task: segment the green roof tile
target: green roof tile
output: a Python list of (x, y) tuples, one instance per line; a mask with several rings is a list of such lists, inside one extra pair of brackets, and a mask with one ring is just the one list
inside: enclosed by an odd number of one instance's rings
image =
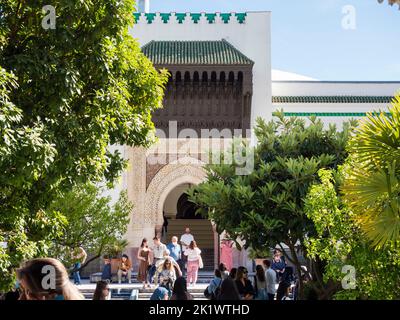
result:
[(147, 13), (145, 14), (148, 24), (151, 24), (154, 20), (156, 16), (156, 13)]
[(247, 14), (245, 13), (236, 13), (236, 17), (239, 23), (242, 24), (244, 23), (247, 16)]
[(182, 24), (186, 17), (186, 13), (176, 13), (175, 15), (177, 20), (179, 24)]
[(231, 16), (231, 14), (229, 13), (221, 13), (220, 16), (222, 20), (225, 24), (229, 23)]
[(255, 63), (247, 57), (225, 40), (218, 41), (152, 41), (141, 48), (143, 52), (155, 65), (239, 65), (252, 65)]
[(169, 20), (171, 16), (171, 13), (160, 13), (160, 16), (162, 20), (164, 23), (168, 23)]
[(216, 13), (206, 13), (205, 15), (210, 24), (213, 23), (214, 23), (216, 17)]
[(192, 19), (192, 21), (196, 24), (198, 23), (201, 17), (201, 13), (191, 13), (190, 15)]

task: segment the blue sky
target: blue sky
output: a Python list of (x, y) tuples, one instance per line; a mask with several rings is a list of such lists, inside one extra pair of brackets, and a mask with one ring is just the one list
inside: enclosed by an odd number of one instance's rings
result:
[[(392, 7), (386, 4), (380, 4), (375, 0), (223, 0), (151, 0), (151, 12), (219, 12), (272, 11), (272, 62), (273, 68), (302, 74), (322, 80), (333, 80), (396, 81), (400, 80), (400, 11), (396, 5)], [(354, 7), (356, 16), (356, 29), (347, 30), (342, 27), (342, 21), (344, 17), (342, 10), (345, 5), (350, 5)]]

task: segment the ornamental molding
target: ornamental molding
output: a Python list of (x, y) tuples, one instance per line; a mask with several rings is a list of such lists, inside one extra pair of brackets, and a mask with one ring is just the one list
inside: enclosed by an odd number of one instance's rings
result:
[(196, 159), (187, 159), (186, 164), (169, 164), (163, 167), (152, 179), (146, 192), (145, 203), (144, 221), (146, 224), (157, 225), (163, 225), (163, 217), (162, 213), (165, 200), (170, 192), (176, 187), (182, 184), (187, 183), (197, 185), (206, 180), (206, 173), (202, 167), (203, 163)]

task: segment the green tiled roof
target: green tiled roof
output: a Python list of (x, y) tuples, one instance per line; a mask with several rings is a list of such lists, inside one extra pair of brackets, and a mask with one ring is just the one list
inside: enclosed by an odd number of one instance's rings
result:
[[(354, 113), (348, 112), (284, 112), (284, 116), (291, 117), (297, 116), (298, 117), (308, 117), (312, 116), (323, 117), (364, 117), (368, 114), (367, 113), (359, 112), (352, 112)], [(387, 113), (388, 116), (391, 113)], [(272, 114), (275, 115), (275, 113)]]
[(272, 103), (390, 103), (394, 97), (391, 96), (272, 96)]
[(143, 52), (155, 65), (251, 65), (255, 63), (247, 57), (225, 40), (221, 40), (219, 41), (152, 41), (141, 48)]

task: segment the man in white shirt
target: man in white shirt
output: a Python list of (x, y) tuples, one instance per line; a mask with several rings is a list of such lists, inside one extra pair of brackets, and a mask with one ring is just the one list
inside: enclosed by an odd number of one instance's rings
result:
[[(186, 227), (185, 229), (185, 233), (180, 237), (180, 241), (182, 249), (182, 253), (186, 252), (185, 251), (189, 246), (192, 241), (194, 241), (194, 237), (193, 236), (190, 232), (191, 232), (189, 227)], [(182, 254), (182, 258), (184, 261), (182, 265), (182, 270), (185, 276), (186, 273), (187, 267), (187, 265), (186, 267), (187, 261), (187, 256), (183, 255)]]
[(153, 239), (154, 245), (152, 250), (153, 254), (153, 262), (151, 268), (150, 266), (149, 275), (149, 283), (152, 283), (153, 277), (156, 271), (156, 266), (158, 261), (160, 260), (164, 260), (164, 256), (168, 255), (168, 253), (166, 245), (162, 243), (158, 237), (154, 237)]
[(277, 277), (276, 272), (272, 269), (271, 268), (271, 261), (269, 260), (264, 260), (263, 262), (265, 269), (265, 274), (267, 290), (268, 298), (270, 300), (274, 300), (276, 292)]
[(190, 228), (188, 227), (186, 227), (185, 232), (181, 237), (180, 240), (183, 252), (185, 251), (192, 241), (194, 241), (194, 237), (193, 236), (190, 232)]

